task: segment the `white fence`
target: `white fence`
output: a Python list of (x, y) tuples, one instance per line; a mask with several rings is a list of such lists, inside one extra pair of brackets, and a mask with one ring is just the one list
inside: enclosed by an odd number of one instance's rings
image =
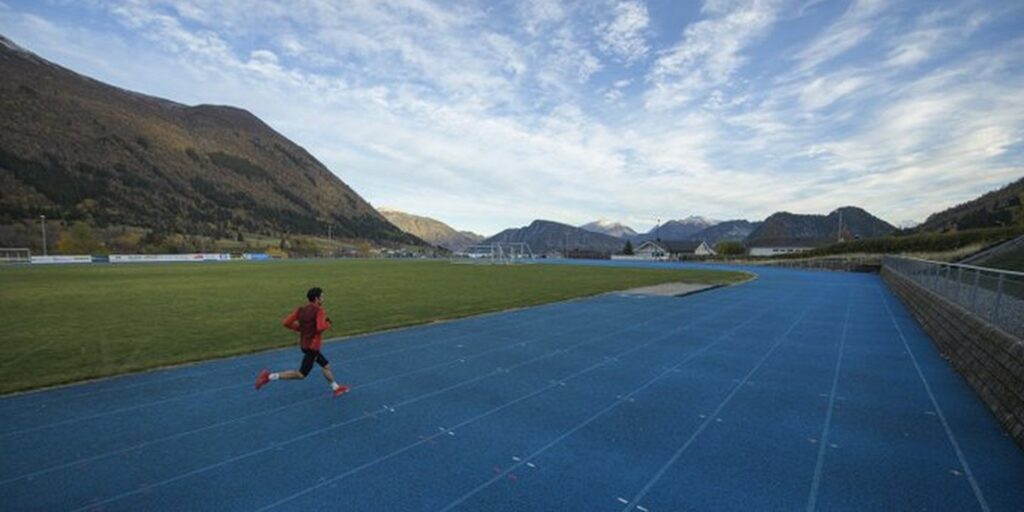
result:
[[(231, 253), (193, 253), (191, 254), (116, 254), (108, 256), (76, 255), (64, 255), (30, 256), (27, 261), (33, 264), (42, 264), (46, 265), (63, 264), (118, 263), (157, 263), (180, 262), (211, 262), (232, 261)], [(243, 259), (250, 260), (270, 259), (268, 255), (252, 254), (244, 254)]]
[(992, 269), (967, 265), (936, 262), (903, 257), (885, 256), (883, 260), (883, 267), (959, 305), (981, 319), (1019, 338), (1024, 338), (1024, 273)]
[(624, 255), (614, 254), (610, 256), (611, 260), (630, 261), (655, 261), (655, 258), (646, 256), (634, 255)]
[(31, 264), (89, 264), (93, 262), (93, 259), (91, 255), (55, 255), (51, 256), (31, 256)]
[(109, 256), (109, 263), (153, 263), (176, 262), (194, 262), (217, 261), (231, 261), (231, 255), (227, 253), (193, 253), (191, 254), (113, 254)]

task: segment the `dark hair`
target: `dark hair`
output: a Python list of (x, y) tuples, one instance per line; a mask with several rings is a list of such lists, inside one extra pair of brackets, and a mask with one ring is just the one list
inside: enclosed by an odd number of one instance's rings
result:
[(306, 295), (308, 300), (312, 302), (313, 301), (318, 298), (322, 295), (322, 289), (318, 287), (314, 287), (309, 289)]

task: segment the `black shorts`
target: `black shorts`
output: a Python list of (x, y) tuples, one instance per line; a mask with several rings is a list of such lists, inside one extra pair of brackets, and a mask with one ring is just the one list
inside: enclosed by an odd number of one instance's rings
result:
[(308, 376), (308, 375), (312, 368), (314, 361), (322, 367), (328, 366), (329, 362), (322, 354), (321, 352), (309, 349), (302, 349), (304, 356), (299, 371), (304, 376)]

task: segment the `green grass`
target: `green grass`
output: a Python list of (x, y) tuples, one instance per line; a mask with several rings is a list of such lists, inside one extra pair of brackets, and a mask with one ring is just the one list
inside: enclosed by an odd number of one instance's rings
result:
[(980, 263), (975, 264), (975, 265), (999, 269), (1024, 272), (1024, 247), (1017, 247), (1017, 248), (989, 258)]
[(729, 283), (746, 279), (746, 274), (706, 271), (542, 265), (496, 266), (458, 265), (437, 261), (356, 260), (326, 260), (318, 261), (158, 264), (25, 267), (0, 268), (0, 321), (5, 329), (0, 344), (0, 394), (186, 362), (264, 350), (294, 344), (295, 336), (280, 326), (280, 320), (302, 302), (308, 287), (322, 286), (326, 308), (336, 325), (327, 335), (337, 337), (545, 303), (664, 282)]

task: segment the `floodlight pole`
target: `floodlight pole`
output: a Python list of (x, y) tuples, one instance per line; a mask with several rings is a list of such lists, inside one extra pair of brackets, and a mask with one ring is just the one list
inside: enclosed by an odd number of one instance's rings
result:
[(43, 254), (45, 257), (47, 254), (46, 228), (46, 219), (45, 215), (40, 215), (41, 223), (42, 238)]
[(655, 249), (656, 259), (660, 258), (660, 251), (657, 250), (660, 249), (660, 241), (661, 243), (660, 234), (660, 219), (658, 217), (656, 227), (656, 242), (655, 246), (657, 249)]
[(839, 226), (837, 238), (837, 242), (842, 242), (842, 211), (840, 208), (839, 213)]

